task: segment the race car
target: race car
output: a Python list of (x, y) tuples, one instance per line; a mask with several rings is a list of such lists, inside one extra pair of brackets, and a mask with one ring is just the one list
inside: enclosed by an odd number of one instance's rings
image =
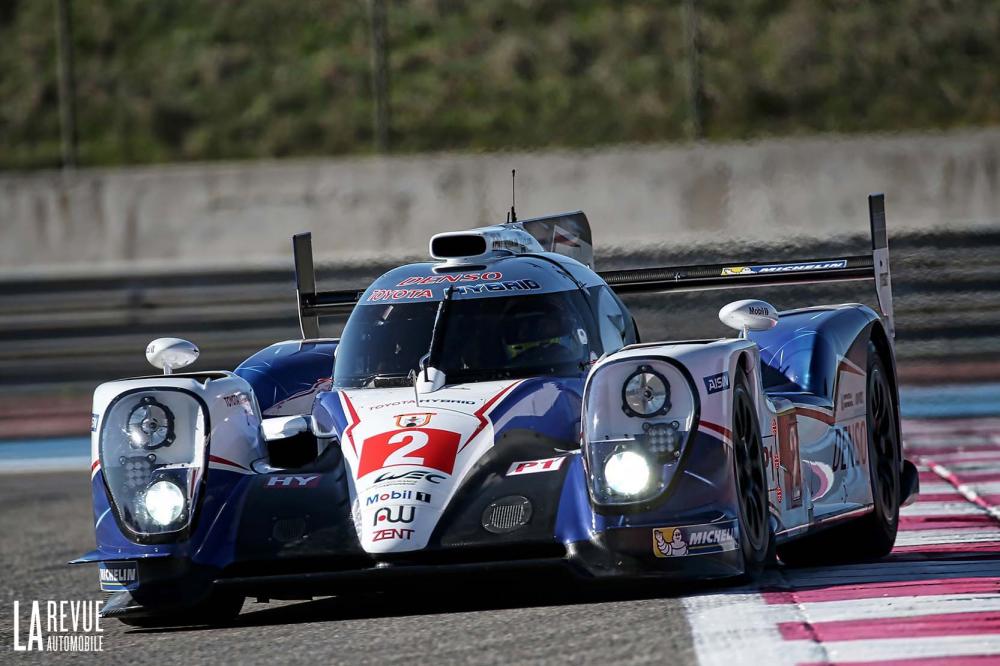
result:
[[(226, 621), (239, 613), (245, 599), (299, 599), (392, 589), (449, 578), (500, 581), (536, 574), (591, 580), (752, 579), (779, 559), (787, 565), (881, 558), (893, 548), (900, 510), (918, 491), (916, 467), (901, 457), (891, 286), (882, 194), (869, 196), (872, 254), (788, 262), (758, 262), (595, 272), (589, 222), (582, 212), (562, 214), (437, 235), (430, 240), (431, 261), (399, 266), (360, 290), (317, 292), (309, 234), (293, 238), (301, 339), (270, 345), (231, 371), (178, 372), (199, 356), (194, 343), (172, 338), (155, 339), (146, 350), (148, 360), (165, 374), (103, 383), (93, 400), (91, 477), (97, 548), (74, 562), (98, 564), (101, 588), (110, 593), (102, 614), (139, 626)], [(734, 301), (719, 312), (734, 337), (668, 342), (646, 342), (620, 295), (873, 279), (879, 311), (855, 303), (779, 311), (760, 299)], [(320, 316), (351, 312), (339, 340), (320, 337)]]

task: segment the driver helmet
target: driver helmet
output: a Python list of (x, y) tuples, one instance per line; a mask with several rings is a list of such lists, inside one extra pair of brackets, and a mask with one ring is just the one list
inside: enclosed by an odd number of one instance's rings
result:
[(552, 298), (539, 302), (515, 302), (502, 317), (502, 339), (507, 360), (513, 360), (529, 351), (549, 345), (559, 345), (569, 350), (576, 349), (577, 342), (575, 337), (578, 324), (575, 317), (562, 304)]

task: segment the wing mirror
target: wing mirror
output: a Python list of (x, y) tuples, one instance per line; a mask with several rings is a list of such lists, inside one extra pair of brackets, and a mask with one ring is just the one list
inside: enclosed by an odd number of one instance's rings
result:
[(419, 368), (415, 371), (413, 376), (414, 388), (417, 394), (430, 393), (437, 391), (444, 387), (446, 383), (446, 373), (439, 369), (428, 365), (431, 354), (426, 354), (419, 360)]
[(265, 441), (274, 441), (288, 438), (298, 434), (310, 431), (310, 421), (306, 416), (298, 415), (293, 416), (287, 416), (267, 418), (261, 422), (261, 426)]
[(719, 319), (726, 325), (739, 331), (742, 338), (746, 338), (749, 331), (759, 331), (768, 330), (777, 325), (779, 319), (776, 309), (770, 304), (761, 300), (747, 299), (729, 303), (719, 311)]
[(197, 346), (187, 340), (176, 338), (160, 338), (152, 341), (146, 348), (146, 357), (149, 363), (158, 369), (162, 369), (165, 375), (170, 375), (174, 370), (185, 367), (193, 363), (199, 356), (200, 352)]

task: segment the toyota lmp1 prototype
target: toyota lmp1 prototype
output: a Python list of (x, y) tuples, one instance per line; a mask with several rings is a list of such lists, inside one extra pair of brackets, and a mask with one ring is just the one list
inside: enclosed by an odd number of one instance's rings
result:
[[(162, 338), (148, 345), (147, 358), (165, 374), (107, 382), (95, 391), (92, 421), (92, 487), (97, 549), (74, 562), (98, 563), (102, 589), (111, 593), (102, 612), (134, 625), (223, 621), (239, 612), (245, 598), (298, 599), (384, 589), (453, 575), (489, 580), (559, 572), (584, 579), (752, 578), (778, 557), (787, 564), (857, 560), (885, 556), (893, 546), (900, 507), (917, 494), (917, 470), (901, 457), (890, 277), (882, 195), (869, 197), (873, 253), (836, 258), (594, 272), (590, 227), (581, 211), (435, 236), (430, 241), (431, 262), (400, 266), (360, 291), (317, 292), (309, 234), (293, 240), (302, 339), (267, 346), (231, 372), (174, 372), (195, 360), (199, 349), (182, 339)], [(735, 301), (719, 312), (734, 338), (640, 343), (639, 329), (619, 294), (805, 283), (873, 279), (880, 313), (857, 303), (779, 311), (762, 300)], [(319, 337), (321, 315), (351, 312), (339, 340)]]

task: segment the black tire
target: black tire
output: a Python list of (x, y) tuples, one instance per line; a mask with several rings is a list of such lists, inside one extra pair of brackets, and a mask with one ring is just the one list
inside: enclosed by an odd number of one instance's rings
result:
[(744, 572), (740, 579), (747, 581), (755, 579), (773, 561), (773, 550), (763, 445), (755, 404), (749, 389), (749, 381), (744, 373), (739, 371), (733, 386), (732, 435), (738, 510), (740, 547), (744, 562)]
[(874, 505), (874, 511), (861, 517), (789, 543), (778, 549), (778, 555), (784, 563), (795, 566), (847, 563), (878, 559), (888, 554), (894, 545), (899, 519), (902, 457), (900, 443), (896, 390), (875, 345), (869, 341), (867, 368), (868, 379), (866, 395), (869, 469)]
[(229, 623), (238, 616), (245, 601), (245, 597), (218, 593), (214, 593), (197, 605), (182, 611), (178, 611), (156, 615), (138, 616), (131, 617), (123, 616), (115, 618), (124, 624), (139, 628), (158, 628), (176, 626), (209, 625), (223, 625)]

